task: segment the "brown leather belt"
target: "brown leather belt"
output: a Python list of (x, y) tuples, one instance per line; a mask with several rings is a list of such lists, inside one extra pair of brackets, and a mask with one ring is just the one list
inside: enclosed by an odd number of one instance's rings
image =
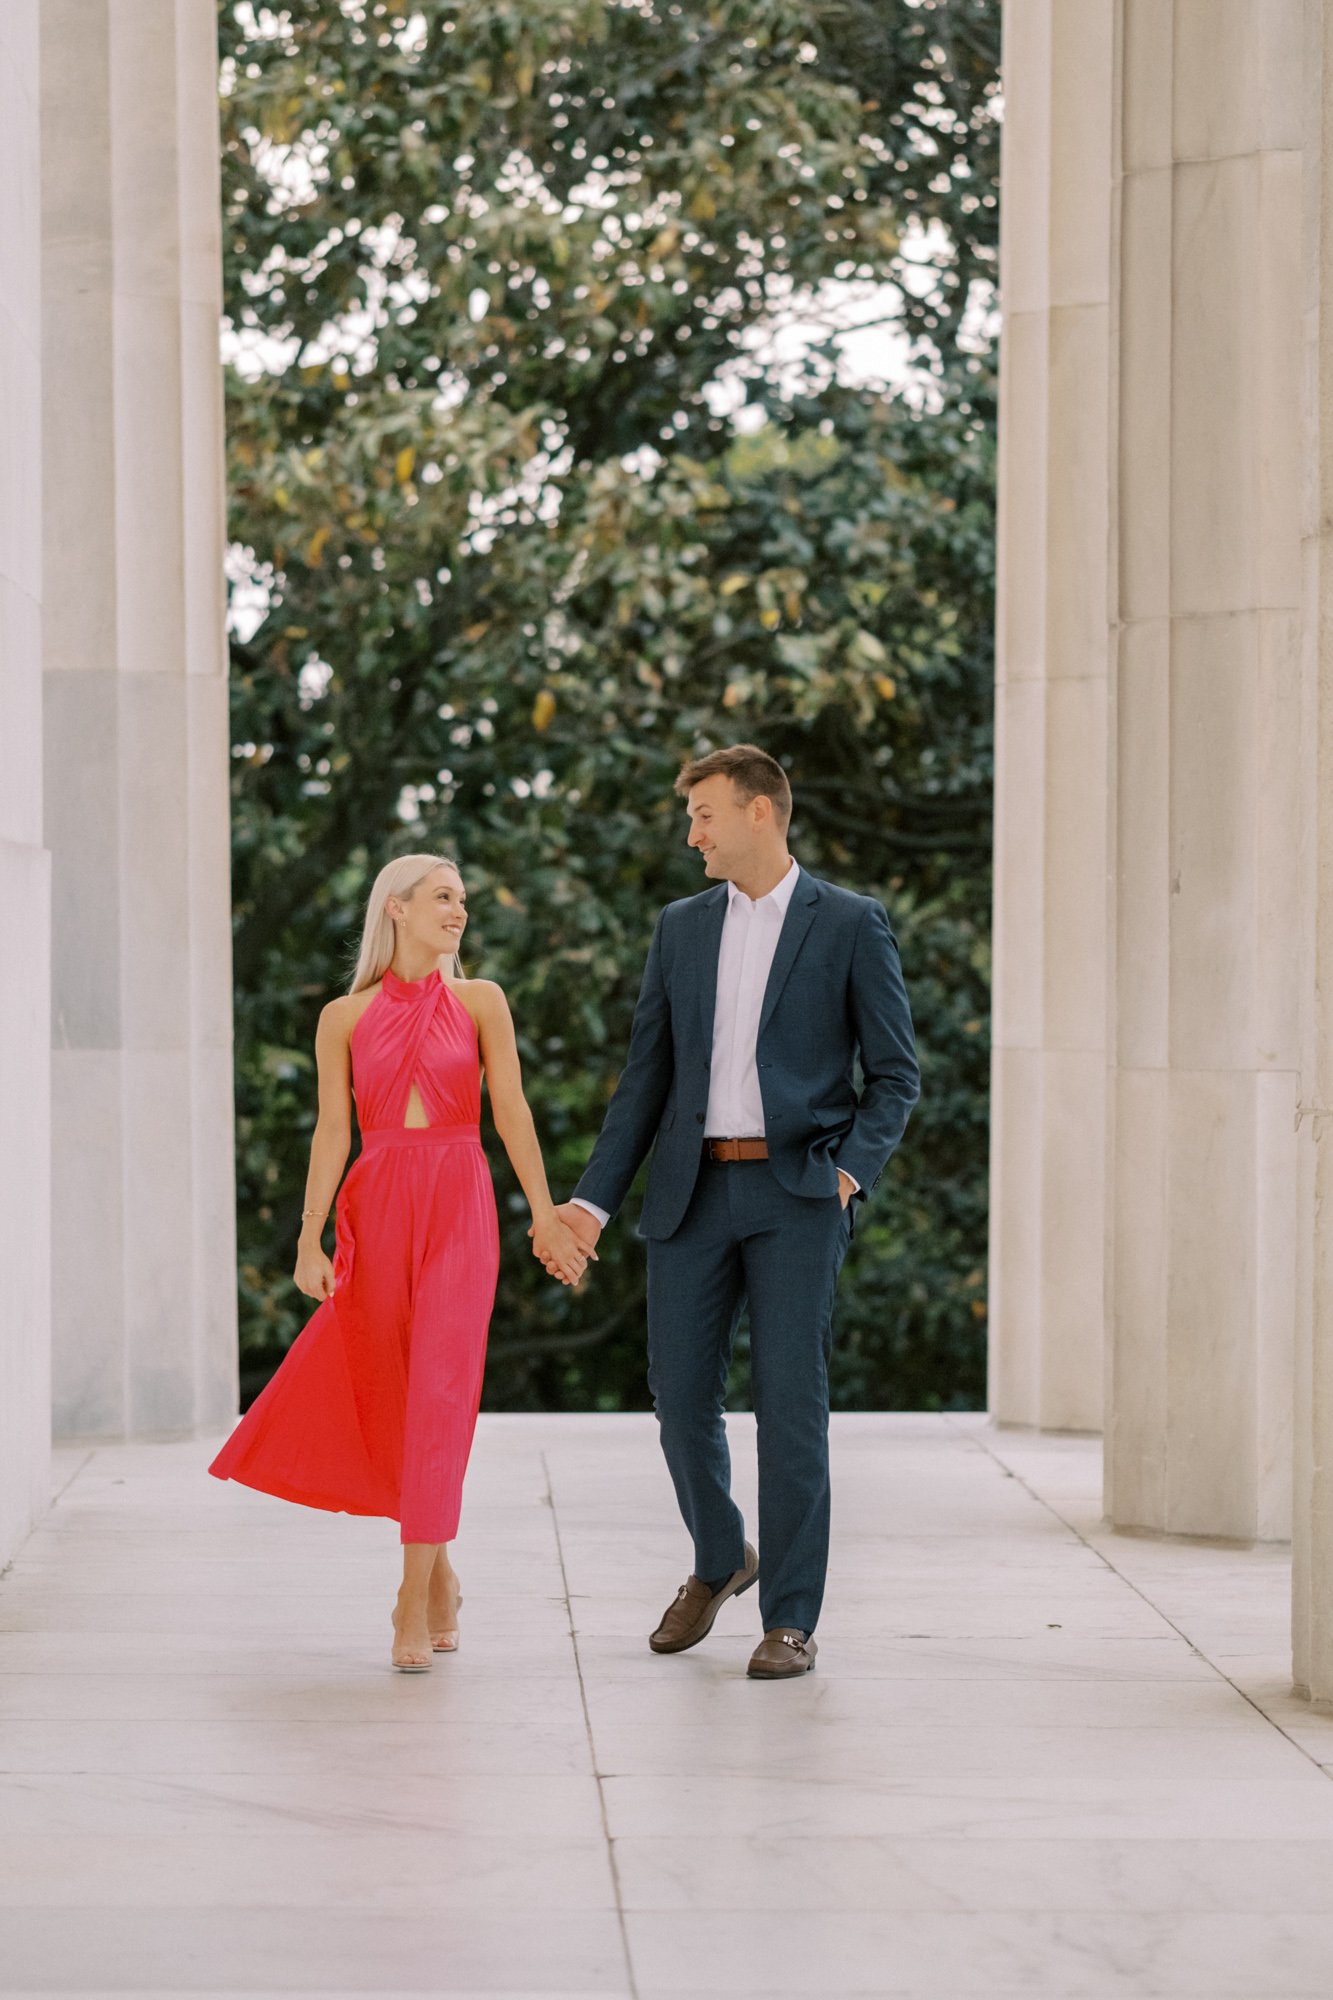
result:
[(731, 1138), (717, 1138), (711, 1137), (704, 1140), (710, 1158), (719, 1161), (744, 1161), (768, 1159), (767, 1140), (761, 1137)]

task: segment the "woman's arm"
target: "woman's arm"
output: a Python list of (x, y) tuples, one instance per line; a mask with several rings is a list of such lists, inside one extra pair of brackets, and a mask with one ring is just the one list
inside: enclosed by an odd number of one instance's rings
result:
[(320, 1300), (333, 1296), (333, 1267), (322, 1247), (323, 1231), (346, 1165), (351, 1139), (351, 1082), (349, 1037), (356, 1017), (344, 999), (329, 1003), (321, 1012), (315, 1042), (318, 1079), (318, 1117), (312, 1141), (303, 1209), (314, 1212), (303, 1217), (294, 1276), (298, 1288), (306, 1295)]
[(588, 1258), (569, 1226), (558, 1217), (549, 1189), (536, 1128), (524, 1093), (513, 1022), (503, 990), (493, 981), (472, 981), (469, 990), (473, 993), (481, 1055), (495, 1127), (528, 1201), (533, 1221), (534, 1253), (566, 1283), (578, 1282)]

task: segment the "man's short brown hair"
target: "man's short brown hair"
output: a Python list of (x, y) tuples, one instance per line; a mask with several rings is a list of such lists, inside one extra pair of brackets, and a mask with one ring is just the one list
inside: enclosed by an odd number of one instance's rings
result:
[(673, 784), (676, 794), (685, 797), (694, 785), (715, 775), (728, 776), (746, 804), (762, 794), (772, 800), (775, 822), (779, 830), (785, 833), (792, 813), (792, 793), (786, 773), (775, 759), (756, 745), (747, 743), (720, 748), (687, 763)]

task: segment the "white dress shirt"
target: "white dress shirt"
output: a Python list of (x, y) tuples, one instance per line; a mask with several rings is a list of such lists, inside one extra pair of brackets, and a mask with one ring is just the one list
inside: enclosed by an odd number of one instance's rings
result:
[[(767, 894), (754, 900), (728, 880), (728, 905), (720, 940), (709, 1089), (703, 1137), (733, 1138), (766, 1136), (757, 1062), (757, 1038), (764, 995), (783, 922), (801, 870), (793, 857), (785, 875)], [(605, 1226), (609, 1213), (588, 1200), (572, 1198)]]
[(728, 905), (720, 940), (709, 1091), (704, 1128), (704, 1137), (764, 1137), (765, 1127), (757, 1064), (757, 1035), (764, 994), (785, 915), (801, 870), (793, 858), (784, 877), (764, 896), (754, 900), (728, 880)]

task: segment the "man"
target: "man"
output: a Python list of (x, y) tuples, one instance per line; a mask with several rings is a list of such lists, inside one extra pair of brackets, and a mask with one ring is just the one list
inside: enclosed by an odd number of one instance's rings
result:
[[(763, 1638), (747, 1668), (751, 1678), (792, 1678), (813, 1668), (829, 1546), (828, 1371), (834, 1286), (853, 1227), (852, 1204), (874, 1186), (901, 1138), (920, 1088), (911, 1018), (894, 937), (882, 906), (806, 873), (787, 851), (792, 792), (782, 766), (755, 745), (728, 746), (685, 765), (674, 787), (687, 801), (690, 841), (716, 887), (665, 907), (652, 937), (625, 1064), (587, 1168), (562, 1213), (590, 1255), (651, 1147), (655, 1150), (639, 1229), (647, 1240), (649, 1377), (665, 1456), (694, 1546), (694, 1569), (648, 1642), (657, 1652), (681, 1652), (707, 1636), (723, 1601), (759, 1582)], [(758, 1436), (760, 1563), (732, 1497), (723, 1406), (733, 1335), (744, 1299), (750, 1309), (752, 1389)], [(859, 1052), (864, 1087), (857, 1098), (853, 1063)]]

